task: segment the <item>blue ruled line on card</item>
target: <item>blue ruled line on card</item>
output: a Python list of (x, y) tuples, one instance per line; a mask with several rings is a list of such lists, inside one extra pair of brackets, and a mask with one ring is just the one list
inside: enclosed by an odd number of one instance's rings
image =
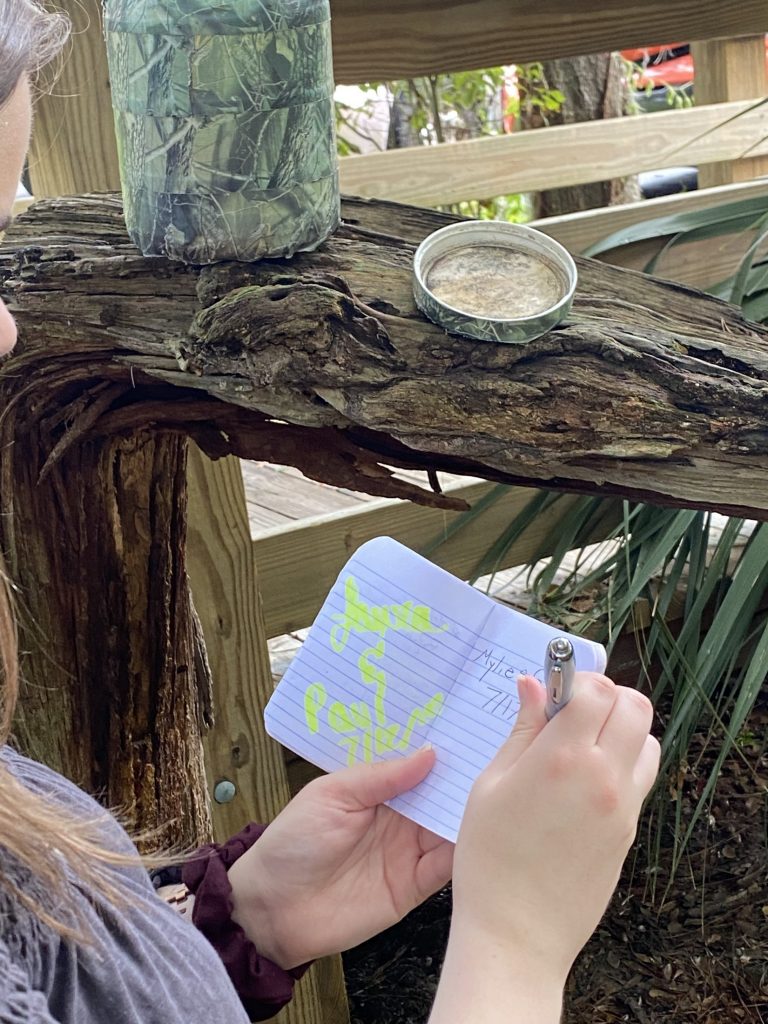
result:
[[(362, 546), (342, 570), (305, 641), (277, 687), (265, 711), (266, 730), (275, 739), (326, 771), (406, 755), (430, 742), (436, 752), (435, 768), (420, 785), (389, 802), (392, 807), (435, 833), (455, 841), (471, 786), (512, 731), (518, 710), (516, 682), (522, 672), (540, 676), (547, 641), (564, 633), (500, 604), (391, 539), (381, 537)], [(599, 644), (572, 635), (578, 668), (603, 672), (606, 652)]]

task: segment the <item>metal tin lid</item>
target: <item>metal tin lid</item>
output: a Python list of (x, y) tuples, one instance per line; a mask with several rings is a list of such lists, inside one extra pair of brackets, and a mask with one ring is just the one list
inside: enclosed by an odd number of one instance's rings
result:
[(449, 331), (477, 339), (509, 343), (526, 343), (548, 332), (569, 314), (577, 282), (576, 265), (567, 250), (543, 233), (527, 226), (488, 221), (468, 221), (445, 227), (427, 237), (416, 252), (414, 266), (414, 292), (417, 304), (428, 317)]

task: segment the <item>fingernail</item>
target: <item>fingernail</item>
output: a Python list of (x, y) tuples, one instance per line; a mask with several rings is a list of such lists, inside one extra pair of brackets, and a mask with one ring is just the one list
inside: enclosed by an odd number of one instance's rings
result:
[(528, 674), (522, 674), (517, 678), (518, 688), (518, 694), (520, 701), (522, 707), (528, 699), (530, 694), (530, 686), (532, 681), (536, 682), (535, 678)]
[(420, 751), (427, 750), (432, 750), (434, 749), (433, 744), (429, 741), (425, 741), (425, 742), (419, 749)]

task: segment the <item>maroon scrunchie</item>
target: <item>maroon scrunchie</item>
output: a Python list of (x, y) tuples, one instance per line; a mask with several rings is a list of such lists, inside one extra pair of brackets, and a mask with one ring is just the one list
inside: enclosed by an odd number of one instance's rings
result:
[(195, 896), (191, 920), (217, 951), (251, 1021), (262, 1021), (278, 1013), (292, 998), (295, 981), (302, 977), (311, 963), (287, 971), (260, 955), (241, 927), (232, 920), (232, 890), (227, 871), (264, 833), (266, 826), (252, 823), (224, 844), (209, 844), (200, 848), (182, 868), (182, 879), (187, 888)]

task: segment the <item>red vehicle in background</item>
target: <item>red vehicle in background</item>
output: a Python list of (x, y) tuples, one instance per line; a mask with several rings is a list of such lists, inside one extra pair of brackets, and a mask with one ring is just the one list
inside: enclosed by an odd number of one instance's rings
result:
[(620, 51), (623, 57), (637, 66), (637, 70), (634, 79), (635, 89), (644, 91), (650, 88), (663, 88), (669, 86), (677, 88), (684, 88), (692, 85), (694, 74), (693, 59), (688, 43), (672, 43)]
[[(678, 106), (693, 98), (695, 74), (694, 60), (688, 43), (675, 42), (622, 50), (621, 55), (634, 66), (632, 77), (634, 103), (640, 111), (650, 113)], [(641, 173), (639, 177), (642, 194), (648, 198), (697, 189), (698, 175), (696, 167), (674, 167), (652, 172)], [(515, 68), (511, 68), (502, 89), (501, 100), (503, 125), (506, 132), (515, 131), (515, 117), (508, 109), (510, 100), (517, 95)], [(766, 41), (766, 62), (768, 65), (768, 35)]]
[[(681, 42), (622, 50), (622, 57), (634, 66), (633, 84), (635, 106), (646, 113), (667, 109), (693, 98), (694, 64), (689, 44)], [(695, 190), (698, 186), (698, 172), (696, 167), (680, 166), (639, 174), (640, 187), (644, 198), (653, 198), (685, 191)]]
[[(623, 57), (637, 66), (637, 70), (634, 79), (635, 89), (639, 95), (648, 96), (657, 90), (661, 91), (664, 101), (669, 88), (687, 95), (692, 95), (695, 71), (693, 58), (688, 43), (673, 43), (620, 51)], [(766, 37), (766, 61), (768, 64), (768, 37)], [(659, 109), (655, 103), (650, 105), (647, 109)]]

